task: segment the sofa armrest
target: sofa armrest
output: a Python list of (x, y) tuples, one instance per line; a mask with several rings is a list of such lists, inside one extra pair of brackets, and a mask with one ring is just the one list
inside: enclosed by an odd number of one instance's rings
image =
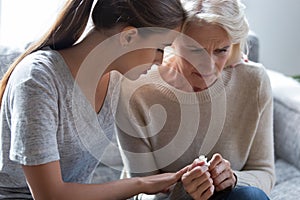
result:
[(247, 44), (248, 52), (246, 50), (246, 54), (247, 52), (248, 54), (248, 59), (254, 62), (259, 62), (259, 39), (255, 32), (251, 31), (250, 31), (247, 38)]
[(268, 70), (268, 72), (270, 79), (273, 92), (274, 102), (274, 131), (275, 153), (277, 157), (281, 158), (294, 165), (300, 169), (300, 104), (300, 85), (297, 81), (278, 72)]

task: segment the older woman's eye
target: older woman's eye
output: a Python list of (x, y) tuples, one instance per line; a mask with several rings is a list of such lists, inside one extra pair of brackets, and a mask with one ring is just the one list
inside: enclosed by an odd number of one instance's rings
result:
[(228, 48), (222, 48), (224, 49), (219, 49), (215, 50), (215, 53), (218, 54), (224, 54), (228, 52)]
[(215, 54), (227, 54), (225, 53), (229, 52), (229, 50), (230, 46), (227, 46), (219, 49), (217, 49), (213, 52), (215, 52)]

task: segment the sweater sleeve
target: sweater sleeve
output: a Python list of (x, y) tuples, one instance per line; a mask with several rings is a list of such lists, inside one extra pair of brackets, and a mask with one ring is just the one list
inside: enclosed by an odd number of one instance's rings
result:
[[(116, 130), (118, 142), (120, 150), (121, 157), (124, 165), (123, 174), (121, 178), (125, 178), (147, 176), (156, 174), (160, 173), (157, 164), (156, 166), (155, 156), (149, 140), (149, 136), (152, 132), (147, 127), (146, 121), (147, 121), (145, 113), (149, 109), (142, 99), (135, 95), (131, 96), (130, 93), (131, 86), (125, 81), (123, 81), (120, 92), (120, 96), (117, 109), (116, 110)], [(143, 200), (161, 198), (167, 197), (165, 194), (149, 195), (141, 193), (133, 197), (133, 199), (138, 200)]]
[(269, 79), (265, 71), (266, 70), (261, 70), (260, 77), (261, 79), (260, 84), (260, 88), (257, 95), (258, 101), (258, 108), (260, 113), (255, 136), (251, 148), (249, 156), (243, 170), (239, 171), (235, 171), (236, 176), (237, 174), (238, 180), (237, 185), (246, 185), (255, 186), (261, 189), (268, 194), (269, 194), (275, 183), (274, 158), (273, 130), (273, 103), (272, 92)]
[(152, 134), (147, 125), (147, 115), (150, 106), (138, 95), (135, 95), (135, 92), (131, 93), (131, 90), (135, 90), (135, 85), (132, 85), (129, 81), (123, 80), (121, 87), (119, 100), (115, 118), (116, 120), (116, 130), (120, 151), (124, 166), (124, 170), (129, 177), (136, 176), (143, 176), (150, 175), (158, 173), (158, 167), (157, 167), (151, 144), (149, 140), (149, 134)]

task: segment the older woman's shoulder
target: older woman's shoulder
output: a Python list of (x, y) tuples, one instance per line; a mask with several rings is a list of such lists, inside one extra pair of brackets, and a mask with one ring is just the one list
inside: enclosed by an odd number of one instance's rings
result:
[(269, 79), (266, 68), (262, 63), (258, 63), (250, 61), (246, 62), (242, 62), (238, 64), (232, 68), (228, 68), (228, 69), (224, 71), (227, 78), (229, 73), (231, 82), (238, 82), (239, 84), (256, 86), (259, 87), (262, 83), (263, 82), (269, 82)]
[(249, 60), (249, 61), (241, 63), (242, 66), (246, 67), (250, 70), (259, 70), (257, 71), (265, 70), (265, 66), (261, 63), (255, 62)]
[(267, 71), (265, 66), (261, 63), (260, 63), (249, 61), (245, 62), (244, 62), (240, 64), (239, 65), (238, 69), (239, 68), (245, 73), (248, 75), (253, 76), (259, 77), (263, 77), (267, 76)]

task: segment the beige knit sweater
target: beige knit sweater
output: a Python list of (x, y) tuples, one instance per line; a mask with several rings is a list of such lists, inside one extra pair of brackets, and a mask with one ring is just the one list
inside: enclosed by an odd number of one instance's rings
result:
[(117, 127), (122, 156), (127, 172), (133, 176), (138, 176), (166, 172), (174, 172), (191, 163), (200, 155), (205, 155), (210, 159), (214, 153), (219, 153), (230, 162), (232, 167), (238, 178), (237, 185), (246, 185), (257, 186), (269, 194), (275, 182), (273, 138), (273, 102), (269, 79), (263, 66), (255, 63), (250, 62), (240, 64), (233, 68), (225, 68), (221, 77), (209, 89), (199, 92), (184, 92), (169, 85), (161, 77), (157, 66), (152, 68), (147, 74), (142, 76), (137, 81), (122, 80), (120, 96), (116, 117)]

